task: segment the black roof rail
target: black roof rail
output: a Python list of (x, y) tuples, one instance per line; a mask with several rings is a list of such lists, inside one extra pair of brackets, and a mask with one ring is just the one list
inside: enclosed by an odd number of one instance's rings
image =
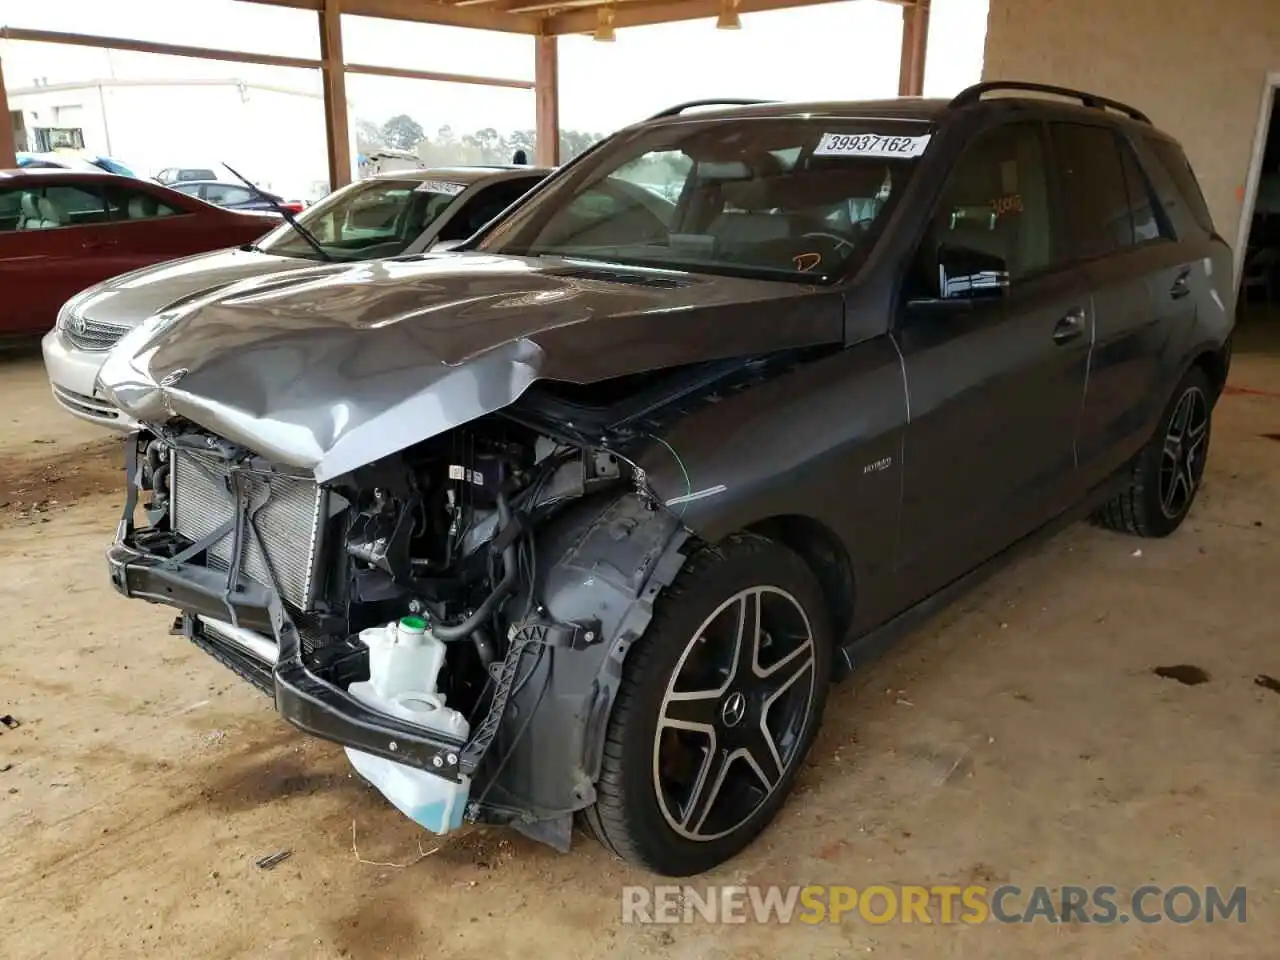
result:
[(1147, 115), (1132, 106), (1098, 95), (1070, 88), (1025, 81), (990, 81), (973, 85), (963, 90), (950, 101), (949, 106), (953, 109), (978, 103), (986, 93), (1003, 90), (1045, 93), (1079, 101), (1085, 107), (1100, 109), (1111, 109), (1122, 113), (1137, 121), (1151, 125), (1151, 121)]
[(680, 103), (672, 106), (652, 115), (646, 119), (653, 120), (680, 115), (688, 109), (704, 106), (747, 106), (771, 103), (776, 101), (742, 98), (714, 98), (696, 100)]

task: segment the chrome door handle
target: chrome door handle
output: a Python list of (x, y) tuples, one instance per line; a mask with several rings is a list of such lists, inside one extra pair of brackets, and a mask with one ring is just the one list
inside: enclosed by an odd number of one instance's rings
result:
[(1189, 285), (1190, 273), (1190, 269), (1185, 269), (1178, 274), (1170, 288), (1170, 296), (1174, 299), (1180, 299), (1189, 295), (1191, 291)]
[(1055, 344), (1062, 345), (1074, 340), (1083, 335), (1085, 327), (1085, 311), (1081, 308), (1074, 308), (1061, 318), (1055, 326), (1052, 337)]

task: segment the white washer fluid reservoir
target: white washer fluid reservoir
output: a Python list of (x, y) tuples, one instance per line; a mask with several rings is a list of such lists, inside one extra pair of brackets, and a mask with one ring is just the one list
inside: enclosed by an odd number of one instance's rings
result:
[(369, 650), (370, 683), (380, 696), (389, 698), (400, 692), (410, 690), (435, 694), (438, 677), (446, 656), (446, 645), (431, 633), (425, 618), (417, 616), (405, 616), (399, 622), (360, 631), (359, 638)]
[[(351, 683), (347, 692), (371, 708), (447, 738), (466, 742), (470, 727), (462, 713), (445, 706), (445, 697), (437, 691), (437, 679), (445, 661), (446, 645), (431, 634), (428, 623), (423, 617), (405, 616), (398, 622), (362, 631), (359, 636), (369, 651), (370, 680)], [(422, 770), (346, 747), (348, 758), (358, 772), (377, 787), (397, 809), (432, 832), (445, 833), (461, 827), (471, 779), (463, 775), (458, 783)]]

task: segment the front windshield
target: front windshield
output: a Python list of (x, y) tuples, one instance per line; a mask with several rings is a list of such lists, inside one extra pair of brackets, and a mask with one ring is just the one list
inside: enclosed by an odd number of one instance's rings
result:
[(622, 136), (572, 168), (557, 183), (494, 228), (479, 244), (479, 249), (519, 256), (554, 256), (618, 264), (808, 282), (829, 281), (845, 274), (870, 248), (929, 140), (929, 126), (913, 121), (800, 118), (739, 118), (731, 120), (700, 120), (657, 127)]
[[(297, 221), (311, 232), (329, 257), (334, 260), (363, 260), (396, 256), (404, 252), (454, 201), (465, 188), (463, 184), (446, 181), (427, 181), (406, 178), (362, 181), (336, 191), (299, 215)], [(272, 231), (257, 245), (261, 251), (280, 256), (320, 259), (313, 247), (286, 223)]]

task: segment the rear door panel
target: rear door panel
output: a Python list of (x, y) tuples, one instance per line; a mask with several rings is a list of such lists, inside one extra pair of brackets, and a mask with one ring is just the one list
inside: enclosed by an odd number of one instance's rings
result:
[(1173, 230), (1155, 202), (1153, 191), (1128, 142), (1109, 127), (1053, 123), (1064, 203), (1082, 194), (1074, 209), (1080, 219), (1072, 232), (1095, 295), (1094, 336), (1087, 391), (1081, 417), (1079, 457), (1084, 477), (1097, 483), (1129, 461), (1148, 440), (1168, 398), (1164, 360), (1170, 343), (1186, 335), (1195, 321), (1195, 299), (1191, 294), (1195, 264), (1187, 260), (1185, 248), (1173, 239)]
[(1183, 276), (1189, 280), (1190, 269), (1179, 260), (1173, 244), (1135, 250), (1132, 254), (1090, 264), (1087, 271), (1095, 286), (1095, 338), (1080, 434), (1080, 461), (1087, 475), (1100, 480), (1124, 464), (1146, 443), (1167, 399), (1160, 362), (1170, 342), (1180, 332), (1184, 336), (1194, 322), (1194, 300), (1174, 300), (1171, 294)]
[(212, 211), (201, 213), (177, 205), (180, 201), (167, 194), (162, 195), (133, 184), (122, 184), (112, 188), (108, 193), (112, 222), (110, 228), (114, 248), (118, 251), (113, 275), (194, 253), (207, 251), (217, 246), (215, 232), (220, 215)]

